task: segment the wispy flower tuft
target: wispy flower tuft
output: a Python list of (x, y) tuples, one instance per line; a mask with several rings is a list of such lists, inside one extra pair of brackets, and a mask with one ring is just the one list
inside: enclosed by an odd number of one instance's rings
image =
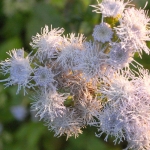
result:
[(10, 75), (7, 79), (1, 80), (0, 81), (1, 82), (7, 82), (4, 85), (7, 87), (13, 85), (18, 85), (18, 87), (17, 94), (18, 94), (22, 87), (24, 90), (24, 95), (26, 92), (25, 88), (30, 88), (32, 87), (32, 83), (31, 85), (30, 81), (32, 78), (31, 79), (31, 74), (33, 71), (30, 65), (31, 61), (29, 56), (25, 58), (24, 57), (24, 50), (22, 49), (14, 49), (7, 54), (9, 54), (11, 58), (7, 59), (4, 61), (0, 62), (1, 67), (0, 69), (1, 73), (5, 75), (9, 74)]
[(105, 23), (101, 23), (100, 25), (96, 25), (93, 32), (92, 36), (93, 36), (95, 41), (102, 42), (103, 43), (107, 42), (111, 42), (111, 39), (113, 35), (113, 32), (109, 25)]

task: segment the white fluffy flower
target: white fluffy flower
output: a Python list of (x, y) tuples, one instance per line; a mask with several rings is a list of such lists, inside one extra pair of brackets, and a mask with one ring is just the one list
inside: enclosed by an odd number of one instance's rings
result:
[(41, 36), (38, 32), (35, 37), (34, 35), (32, 38), (32, 42), (29, 44), (35, 49), (37, 49), (36, 56), (38, 57), (39, 61), (43, 62), (44, 61), (47, 59), (50, 61), (51, 57), (52, 58), (58, 57), (56, 56), (59, 52), (61, 46), (62, 48), (63, 38), (60, 36), (63, 34), (64, 30), (63, 28), (56, 28), (52, 29), (52, 26), (50, 32), (48, 26), (45, 26), (45, 27), (41, 29)]
[(35, 69), (34, 73), (34, 77), (33, 78), (36, 83), (37, 86), (45, 87), (50, 86), (54, 88), (52, 89), (56, 89), (52, 86), (55, 86), (53, 84), (55, 80), (54, 81), (54, 76), (55, 76), (52, 71), (50, 67), (49, 69), (46, 65), (45, 67), (39, 66), (39, 67)]
[[(50, 130), (54, 132), (54, 136), (59, 137), (66, 134), (67, 139), (72, 136), (77, 137), (87, 125), (98, 127), (98, 134), (95, 134), (99, 137), (104, 133), (106, 136), (104, 140), (107, 141), (109, 136), (113, 136), (115, 145), (126, 140), (128, 143), (126, 150), (130, 149), (139, 150), (150, 150), (150, 72), (142, 68), (140, 64), (134, 60), (134, 56), (135, 52), (141, 54), (144, 50), (148, 55), (150, 51), (145, 42), (150, 40), (150, 19), (147, 12), (142, 9), (137, 10), (132, 4), (128, 4), (133, 0), (101, 0), (101, 4), (98, 1), (98, 5), (92, 5), (97, 13), (101, 13), (102, 23), (94, 27), (93, 34), (94, 42), (88, 41), (86, 42), (83, 34), (76, 35), (72, 33), (66, 36), (62, 36), (64, 29), (60, 28), (49, 29), (47, 25), (41, 29), (41, 32), (32, 37), (32, 41), (30, 44), (34, 50), (34, 55), (25, 57), (23, 49), (12, 50), (9, 54), (11, 58), (0, 62), (0, 72), (4, 75), (10, 75), (0, 82), (6, 82), (4, 86), (18, 85), (17, 94), (23, 88), (26, 94), (26, 88), (33, 88), (36, 92), (33, 98), (32, 109), (38, 119), (43, 120)], [(18, 105), (11, 107), (12, 115), (19, 120), (23, 120), (26, 115), (26, 110)], [(136, 70), (130, 70), (132, 66)], [(31, 58), (33, 63), (30, 66)], [(126, 8), (127, 4), (131, 7)], [(33, 70), (31, 66), (35, 67)], [(1, 123), (0, 128), (1, 131)]]
[(55, 117), (53, 121), (50, 120), (48, 114), (47, 117), (46, 116), (45, 121), (48, 126), (49, 130), (51, 130), (55, 132), (54, 136), (58, 136), (59, 137), (63, 135), (66, 135), (67, 137), (67, 139), (72, 136), (78, 137), (78, 135), (82, 133), (81, 126), (82, 128), (82, 121), (78, 116), (78, 114), (76, 114), (75, 110), (70, 108), (67, 108), (64, 112), (62, 116), (59, 116)]
[(98, 94), (99, 92), (102, 96), (103, 99), (105, 97), (107, 100), (107, 102), (111, 102), (114, 106), (118, 107), (124, 103), (125, 103), (130, 100), (132, 101), (132, 99), (135, 93), (134, 80), (135, 79), (134, 75), (131, 74), (130, 71), (126, 70), (127, 71), (118, 70), (120, 71), (115, 72), (109, 76), (105, 77), (103, 77), (103, 83), (98, 90)]
[(138, 74), (138, 78), (136, 79), (134, 84), (135, 84), (137, 92), (138, 97), (142, 99), (143, 99), (143, 103), (145, 103), (150, 104), (150, 87), (149, 89), (150, 85), (150, 79), (149, 81), (150, 77), (150, 73), (149, 70), (141, 68), (139, 68), (137, 73), (136, 71), (137, 76)]
[(100, 100), (98, 100), (96, 96), (94, 99), (90, 93), (86, 91), (87, 92), (84, 92), (82, 97), (78, 100), (77, 104), (75, 104), (76, 109), (78, 110), (78, 114), (80, 115), (81, 119), (83, 119), (83, 122), (85, 125), (88, 124), (94, 120), (94, 118), (97, 114), (97, 112), (99, 112), (102, 106), (101, 105)]
[(25, 88), (29, 88), (33, 85), (30, 82), (31, 78), (30, 74), (32, 73), (32, 68), (30, 66), (30, 61), (29, 57), (24, 58), (24, 51), (23, 49), (19, 49), (17, 50), (12, 50), (12, 51), (7, 54), (9, 54), (11, 58), (4, 61), (0, 62), (1, 68), (0, 70), (4, 75), (9, 74), (11, 75), (6, 79), (2, 80), (0, 80), (0, 82), (8, 82), (4, 84), (6, 87), (17, 84), (18, 86), (17, 94), (21, 89), (22, 86), (24, 90), (24, 95), (26, 92)]
[(99, 137), (104, 133), (106, 133), (105, 141), (107, 141), (109, 135), (110, 136), (114, 136), (115, 138), (114, 142), (116, 145), (117, 141), (118, 143), (122, 142), (125, 138), (123, 129), (124, 127), (124, 121), (122, 117), (119, 112), (119, 110), (115, 110), (115, 109), (109, 107), (105, 107), (97, 116), (98, 117), (96, 117), (98, 121), (96, 122), (91, 123), (91, 125), (93, 125), (97, 127), (98, 127), (98, 131), (101, 133), (97, 134), (95, 134)]
[(47, 92), (43, 90), (43, 91), (38, 94), (33, 97), (34, 102), (32, 104), (32, 110), (37, 111), (36, 117), (37, 116), (41, 117), (40, 118), (40, 120), (44, 118), (45, 118), (46, 115), (48, 115), (50, 120), (53, 121), (55, 117), (62, 116), (64, 112), (65, 108), (66, 109), (64, 105), (64, 102), (67, 97), (67, 96), (63, 95), (65, 94), (60, 94), (55, 91), (56, 92), (52, 91), (51, 92), (49, 91)]
[(93, 36), (95, 41), (98, 41), (103, 43), (108, 42), (110, 42), (113, 34), (113, 32), (109, 25), (106, 23), (102, 23), (100, 24), (95, 26), (92, 36)]
[(85, 38), (82, 33), (80, 36), (79, 34), (76, 38), (75, 34), (72, 33), (68, 36), (70, 37), (64, 37), (64, 44), (61, 48), (61, 52), (60, 52), (58, 57), (57, 60), (57, 62), (64, 68), (62, 68), (64, 71), (73, 70), (76, 65), (78, 64), (77, 60), (79, 60), (76, 58), (80, 57), (80, 54), (81, 52), (84, 48), (84, 42)]
[(121, 40), (121, 41), (124, 45), (128, 45), (133, 48), (134, 52), (137, 52), (135, 51), (142, 53), (142, 50), (149, 54), (149, 49), (146, 45), (146, 41), (150, 41), (150, 33), (149, 26), (150, 18), (147, 16), (148, 12), (142, 9), (139, 9), (139, 10), (133, 7), (131, 8), (126, 9), (124, 13), (122, 18), (120, 20), (120, 26), (116, 27), (117, 34)]
[[(116, 137), (120, 137), (120, 142), (123, 139), (127, 140), (129, 144), (128, 145), (126, 149), (133, 148), (137, 150), (141, 150), (146, 147), (146, 149), (149, 149), (149, 135), (148, 131), (150, 131), (150, 107), (149, 109), (150, 103), (150, 98), (148, 94), (147, 95), (143, 82), (144, 77), (144, 74), (148, 81), (148, 75), (147, 71), (143, 71), (142, 76), (138, 78), (132, 73), (127, 71), (127, 70), (125, 71), (119, 71), (109, 78), (108, 77), (104, 78), (103, 79), (103, 84), (100, 88), (99, 93), (102, 95), (101, 98), (105, 98), (107, 99), (105, 103), (106, 106), (103, 108), (103, 112), (99, 114), (97, 118), (102, 122), (100, 126), (99, 126), (98, 122), (94, 122), (93, 125), (97, 126), (101, 132), (99, 136), (104, 132), (108, 135), (112, 135)], [(113, 123), (109, 123), (107, 117), (110, 117), (110, 121), (114, 118)], [(120, 124), (121, 125), (123, 126), (117, 127)], [(111, 128), (108, 127), (113, 127), (111, 131)], [(123, 123), (118, 123), (121, 121)], [(106, 135), (106, 139), (107, 141), (107, 137)], [(103, 122), (106, 121), (107, 119), (107, 122)], [(122, 136), (117, 136), (120, 135)]]
[(103, 51), (105, 51), (103, 50), (105, 49), (101, 48), (101, 46), (94, 43), (88, 42), (90, 43), (87, 43), (85, 47), (85, 51), (82, 52), (80, 57), (79, 58), (79, 62), (80, 62), (77, 67), (77, 70), (81, 70), (83, 74), (83, 77), (88, 81), (93, 78), (96, 78), (101, 75), (102, 70), (101, 70), (103, 66), (104, 65), (106, 64), (107, 56), (108, 55), (105, 55)]
[(129, 65), (134, 59), (133, 60), (133, 55), (130, 47), (128, 47), (122, 48), (122, 45), (119, 43), (114, 43), (112, 46), (112, 48), (110, 50), (108, 63), (109, 61), (110, 65), (117, 69), (119, 68), (128, 67), (129, 67)]
[(125, 149), (126, 150), (130, 149), (139, 150), (149, 150), (150, 148), (150, 126), (149, 128), (150, 123), (149, 120), (150, 118), (147, 118), (145, 121), (145, 117), (143, 120), (143, 118), (146, 113), (140, 116), (137, 115), (139, 114), (137, 114), (132, 117), (132, 112), (129, 116), (130, 118), (128, 124), (125, 124), (125, 131), (124, 129), (126, 136), (126, 140), (128, 141), (128, 145), (127, 146)]
[(128, 144), (126, 149), (130, 149), (141, 150), (145, 149), (148, 150), (150, 147), (150, 136), (149, 138), (150, 132), (150, 112), (149, 103), (149, 99), (145, 100), (138, 95), (137, 92), (138, 89), (135, 87), (136, 91), (134, 95), (131, 95), (132, 99), (132, 101), (129, 101), (129, 100), (120, 107), (120, 114), (124, 114), (124, 121), (125, 119), (124, 130), (125, 134)]
[(98, 1), (98, 5), (94, 6), (96, 5), (93, 5), (91, 6), (96, 8), (94, 11), (97, 13), (103, 13), (101, 14), (105, 17), (117, 17), (117, 16), (122, 14), (125, 8), (125, 6), (129, 4), (131, 2), (128, 0), (128, 1), (124, 3), (124, 0), (103, 0), (100, 4)]

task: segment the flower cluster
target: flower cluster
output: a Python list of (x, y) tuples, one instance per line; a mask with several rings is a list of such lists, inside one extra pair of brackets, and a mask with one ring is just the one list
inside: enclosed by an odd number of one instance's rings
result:
[(55, 136), (67, 135), (67, 139), (72, 136), (77, 137), (87, 125), (97, 127), (98, 131), (95, 136), (100, 137), (104, 132), (106, 136), (104, 140), (107, 140), (109, 136), (114, 136), (114, 144), (126, 141), (128, 142), (126, 149), (143, 150), (150, 150), (150, 75), (149, 71), (143, 68), (141, 64), (134, 60), (134, 54), (137, 52), (142, 59), (143, 50), (147, 55), (150, 51), (145, 42), (150, 41), (150, 30), (148, 12), (143, 9), (137, 9), (130, 3), (131, 1), (124, 2), (124, 0), (102, 0), (102, 2), (91, 6), (95, 8), (94, 12), (102, 14), (102, 19), (100, 23), (94, 27), (92, 35), (94, 40), (88, 42), (83, 34), (76, 35), (72, 33), (67, 35), (63, 35), (64, 28), (49, 28), (46, 26), (40, 30), (41, 32), (32, 37), (30, 44), (34, 51), (24, 58), (24, 49), (15, 49), (8, 53), (10, 58), (0, 62), (0, 71), (4, 76), (8, 74), (8, 78), (0, 80), (0, 82), (5, 82), (5, 86), (18, 85), (17, 94), (23, 88), (25, 95), (30, 88), (35, 91), (32, 101), (32, 110), (37, 112), (36, 115), (40, 120), (42, 119), (51, 131), (55, 132)]

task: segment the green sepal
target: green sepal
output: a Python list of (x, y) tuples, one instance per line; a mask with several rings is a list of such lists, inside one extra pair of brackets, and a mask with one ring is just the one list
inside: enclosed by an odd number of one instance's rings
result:
[(119, 23), (119, 19), (121, 16), (119, 14), (118, 16), (114, 18), (115, 17), (107, 17), (103, 20), (108, 23), (112, 28), (118, 25)]
[(69, 95), (65, 101), (64, 100), (64, 105), (67, 107), (74, 106), (74, 101), (73, 96)]

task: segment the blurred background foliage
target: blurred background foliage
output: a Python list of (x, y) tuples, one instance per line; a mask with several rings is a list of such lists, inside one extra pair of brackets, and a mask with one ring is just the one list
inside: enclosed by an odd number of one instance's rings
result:
[[(5, 53), (10, 50), (24, 47), (25, 51), (30, 52), (31, 48), (29, 45), (32, 36), (40, 32), (41, 28), (48, 24), (49, 28), (52, 25), (53, 28), (58, 27), (63, 27), (65, 30), (65, 34), (73, 32), (77, 34), (82, 32), (87, 38), (87, 40), (92, 40), (92, 32), (95, 25), (100, 23), (101, 14), (92, 13), (92, 9), (89, 5), (98, 3), (95, 0), (0, 0), (0, 60), (6, 59), (8, 55)], [(83, 132), (77, 139), (73, 137), (66, 141), (66, 137), (62, 137), (58, 138), (54, 137), (52, 132), (48, 131), (47, 127), (43, 125), (43, 122), (39, 122), (37, 118), (35, 118), (35, 112), (30, 111), (30, 103), (32, 102), (29, 98), (31, 94), (29, 92), (29, 95), (24, 97), (22, 92), (16, 96), (16, 87), (9, 87), (6, 90), (1, 82), (0, 87), (0, 150), (120, 150), (125, 147), (127, 143), (125, 142), (119, 145), (113, 145), (113, 138), (110, 137), (107, 143), (103, 140), (105, 135), (100, 138), (95, 137), (96, 128), (87, 127)], [(135, 55), (136, 60), (143, 64), (145, 68), (150, 69), (150, 57), (144, 54), (142, 59)], [(139, 8), (140, 7), (144, 8), (146, 0), (133, 0), (134, 4)], [(150, 9), (150, 1), (146, 8), (146, 9)], [(1, 74), (0, 79), (4, 78)]]

